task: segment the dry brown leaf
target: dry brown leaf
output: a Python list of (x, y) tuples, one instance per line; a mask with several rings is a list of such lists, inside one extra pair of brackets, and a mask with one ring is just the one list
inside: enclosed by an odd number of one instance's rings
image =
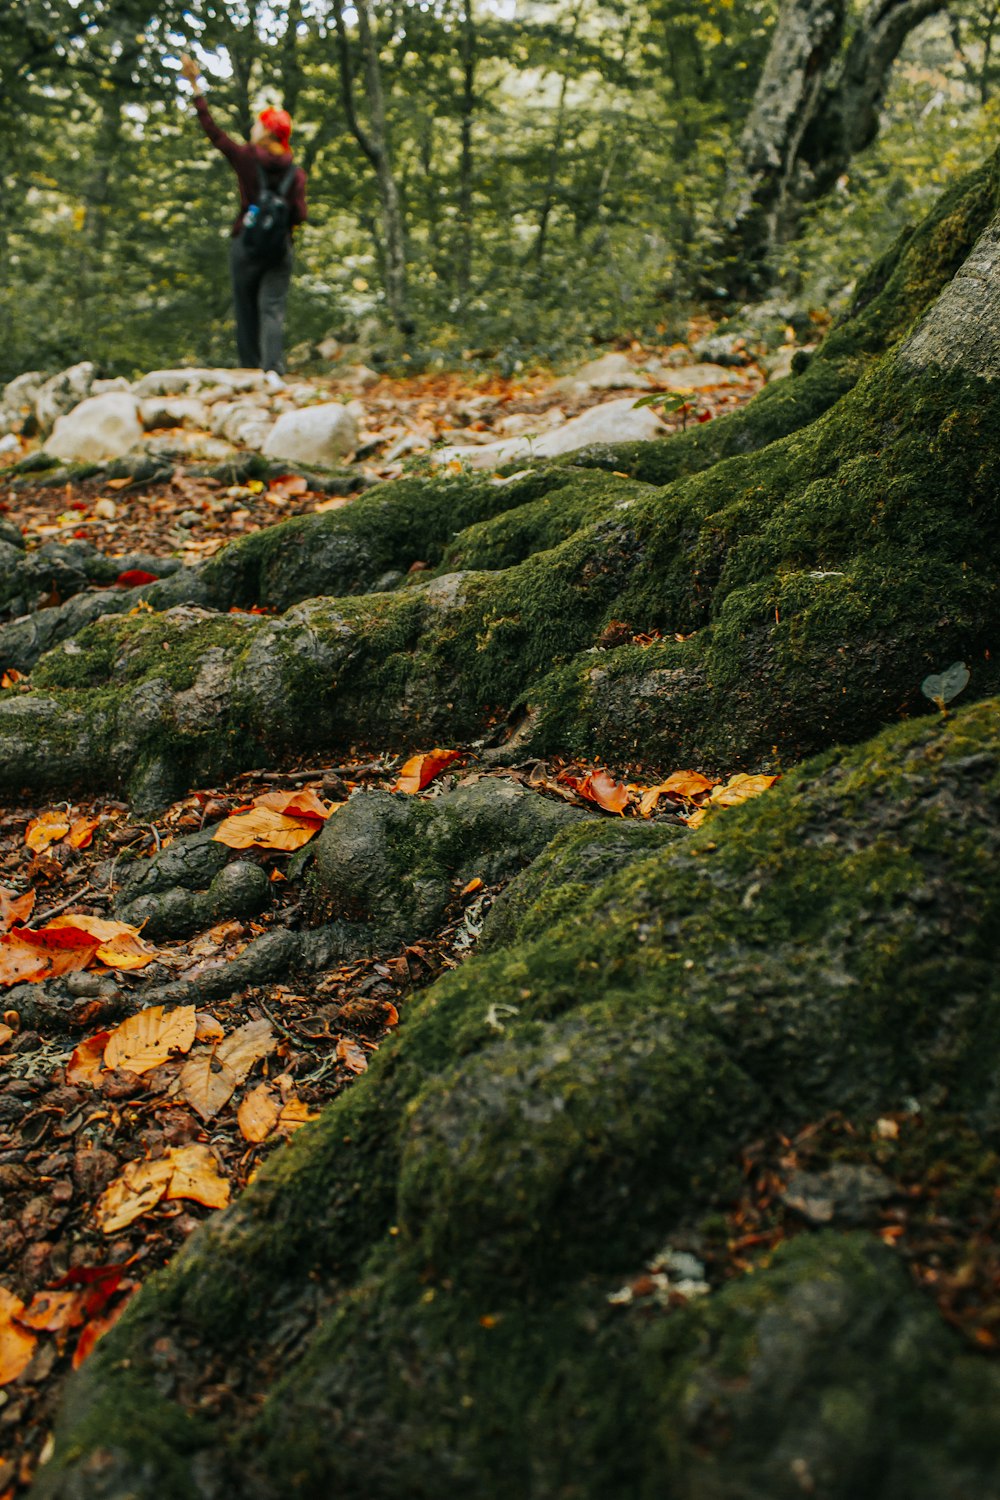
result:
[(24, 1309), (24, 1303), (6, 1288), (0, 1286), (0, 1386), (4, 1386), (17, 1378), (31, 1361), (37, 1341), (34, 1334), (20, 1326), (17, 1320)]
[(102, 1031), (76, 1045), (66, 1069), (66, 1083), (76, 1086), (98, 1087), (104, 1063), (104, 1051), (112, 1033), (108, 1031)]
[(59, 841), (69, 832), (71, 824), (68, 815), (59, 809), (44, 812), (29, 822), (25, 836), (25, 843), (36, 853), (42, 852), (52, 844)]
[(237, 1112), (239, 1128), (245, 1140), (255, 1144), (264, 1141), (274, 1128), (279, 1118), (279, 1109), (266, 1082), (255, 1087), (242, 1101)]
[(179, 1007), (167, 1012), (163, 1006), (153, 1006), (128, 1019), (113, 1031), (105, 1049), (104, 1060), (106, 1068), (124, 1068), (139, 1075), (159, 1066), (177, 1053), (186, 1053), (193, 1044), (196, 1030), (196, 1012), (194, 1006)]
[(222, 1208), (229, 1202), (230, 1188), (228, 1180), (220, 1175), (216, 1159), (208, 1145), (194, 1144), (178, 1148), (172, 1148), (168, 1154), (172, 1172), (165, 1197), (169, 1200), (188, 1199), (211, 1208)]
[(318, 1114), (310, 1111), (304, 1101), (294, 1097), (288, 1100), (282, 1108), (278, 1120), (277, 1129), (291, 1133), (318, 1117)]
[(83, 932), (98, 940), (97, 958), (108, 966), (122, 970), (136, 970), (146, 966), (158, 957), (158, 952), (143, 940), (139, 929), (129, 924), (102, 918), (70, 913), (52, 919), (42, 931), (46, 932), (72, 928)]
[(242, 849), (254, 847), (289, 852), (297, 850), (314, 837), (321, 825), (315, 818), (303, 819), (290, 817), (267, 807), (253, 807), (247, 813), (234, 814), (222, 821), (213, 835), (213, 840), (231, 848)]
[(368, 1059), (366, 1054), (355, 1041), (342, 1037), (337, 1041), (336, 1056), (352, 1073), (359, 1074), (365, 1072), (368, 1066)]
[(426, 753), (413, 756), (406, 761), (393, 788), (394, 791), (414, 794), (420, 791), (443, 770), (461, 756), (461, 752), (438, 747)]
[(223, 1064), (219, 1063), (213, 1050), (203, 1049), (189, 1057), (180, 1070), (179, 1079), (179, 1091), (204, 1122), (214, 1118), (230, 1099), (236, 1088), (237, 1081), (232, 1071)]
[(199, 1011), (196, 1015), (196, 1041), (201, 1042), (219, 1042), (224, 1036), (224, 1029), (215, 1017), (207, 1012)]
[(32, 889), (19, 896), (0, 886), (0, 933), (5, 933), (16, 923), (27, 923), (35, 903), (35, 893)]
[(95, 1213), (98, 1226), (105, 1235), (115, 1234), (157, 1205), (165, 1194), (174, 1169), (168, 1158), (154, 1161), (132, 1162), (126, 1164), (122, 1174), (107, 1187), (98, 1201)]
[(264, 1019), (249, 1022), (236, 1030), (217, 1047), (215, 1057), (232, 1072), (238, 1084), (243, 1082), (257, 1061), (272, 1052), (277, 1044), (271, 1023)]

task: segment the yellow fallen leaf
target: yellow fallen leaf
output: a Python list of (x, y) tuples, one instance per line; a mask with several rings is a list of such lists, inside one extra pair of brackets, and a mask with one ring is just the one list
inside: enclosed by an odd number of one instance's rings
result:
[(172, 1148), (168, 1154), (172, 1172), (165, 1197), (169, 1200), (188, 1199), (211, 1208), (222, 1208), (229, 1202), (230, 1188), (228, 1180), (220, 1175), (215, 1157), (208, 1145), (194, 1144), (179, 1148)]
[(242, 1083), (256, 1062), (273, 1051), (277, 1043), (270, 1022), (265, 1019), (248, 1022), (236, 1030), (216, 1048), (216, 1058), (231, 1070), (238, 1083)]
[(128, 1019), (113, 1031), (105, 1049), (104, 1060), (106, 1068), (124, 1068), (138, 1075), (150, 1071), (165, 1062), (174, 1054), (187, 1052), (194, 1041), (196, 1030), (196, 1012), (194, 1006), (185, 1006), (166, 1011), (163, 1006), (153, 1006)]
[(242, 1100), (237, 1113), (238, 1124), (244, 1139), (252, 1143), (259, 1143), (266, 1139), (279, 1120), (279, 1108), (271, 1093), (269, 1086), (265, 1083), (261, 1083)]
[(710, 800), (714, 805), (726, 807), (738, 805), (759, 795), (771, 787), (779, 778), (775, 775), (752, 775), (740, 773), (731, 777), (725, 786), (716, 786), (711, 793)]
[(36, 853), (42, 852), (52, 844), (62, 839), (70, 830), (70, 820), (66, 813), (58, 810), (44, 812), (29, 822), (25, 837), (25, 843)]
[(96, 957), (108, 966), (122, 970), (136, 970), (146, 966), (158, 957), (158, 951), (143, 940), (139, 929), (129, 924), (108, 919), (71, 913), (54, 918), (42, 931), (54, 931), (71, 928), (87, 933), (100, 941)]
[(24, 1303), (6, 1288), (0, 1286), (0, 1386), (8, 1384), (20, 1375), (31, 1361), (37, 1341), (35, 1335), (22, 1327), (15, 1321), (24, 1309)]
[(173, 1173), (173, 1166), (168, 1158), (153, 1161), (133, 1162), (126, 1164), (122, 1174), (107, 1187), (98, 1201), (95, 1213), (98, 1226), (105, 1235), (112, 1235), (125, 1228), (158, 1204), (164, 1196)]

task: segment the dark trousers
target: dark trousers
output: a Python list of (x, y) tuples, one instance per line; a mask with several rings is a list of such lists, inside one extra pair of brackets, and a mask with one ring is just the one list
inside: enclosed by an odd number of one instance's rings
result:
[(232, 279), (238, 355), (241, 367), (273, 370), (280, 374), (285, 371), (283, 346), (285, 310), (292, 269), (292, 252), (290, 244), (283, 259), (273, 266), (263, 267), (247, 253), (241, 237), (237, 236), (230, 242), (230, 266)]

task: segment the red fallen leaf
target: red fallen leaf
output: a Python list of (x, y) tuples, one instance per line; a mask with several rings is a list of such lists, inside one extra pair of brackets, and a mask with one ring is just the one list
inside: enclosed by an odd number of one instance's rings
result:
[(69, 502), (68, 508), (78, 512), (86, 512), (87, 508), (88, 508), (86, 502), (79, 500)]
[(128, 1294), (111, 1311), (100, 1317), (92, 1318), (83, 1329), (72, 1356), (72, 1369), (77, 1370), (89, 1356), (100, 1339), (114, 1326), (126, 1309), (135, 1289)]
[(708, 411), (703, 411), (696, 414), (696, 420), (700, 423), (704, 423), (712, 420), (712, 412)]
[(152, 583), (157, 581), (157, 576), (147, 571), (138, 569), (133, 569), (122, 572), (115, 581), (118, 586), (125, 588), (130, 588)]
[(117, 1290), (123, 1278), (126, 1268), (124, 1264), (109, 1264), (100, 1266), (73, 1268), (51, 1284), (49, 1290), (61, 1290), (68, 1287), (87, 1288), (83, 1309), (85, 1317), (90, 1318), (100, 1313)]
[(22, 927), (0, 936), (0, 984), (11, 985), (20, 982), (33, 982), (86, 968), (93, 959), (100, 944), (89, 935), (72, 928), (55, 931), (44, 930), (36, 931)]
[(81, 539), (85, 540), (88, 538), (89, 534), (86, 528), (81, 527), (73, 531), (72, 535), (74, 539)]
[(411, 794), (420, 791), (448, 766), (461, 757), (461, 752), (438, 747), (426, 753), (412, 756), (404, 765), (392, 790)]

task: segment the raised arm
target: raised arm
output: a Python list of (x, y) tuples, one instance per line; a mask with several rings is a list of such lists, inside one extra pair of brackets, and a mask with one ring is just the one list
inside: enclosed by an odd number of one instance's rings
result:
[(206, 135), (213, 145), (233, 163), (243, 148), (216, 124), (208, 108), (203, 90), (199, 86), (199, 70), (191, 55), (184, 54), (181, 61), (181, 75), (195, 88), (194, 103), (199, 120)]

